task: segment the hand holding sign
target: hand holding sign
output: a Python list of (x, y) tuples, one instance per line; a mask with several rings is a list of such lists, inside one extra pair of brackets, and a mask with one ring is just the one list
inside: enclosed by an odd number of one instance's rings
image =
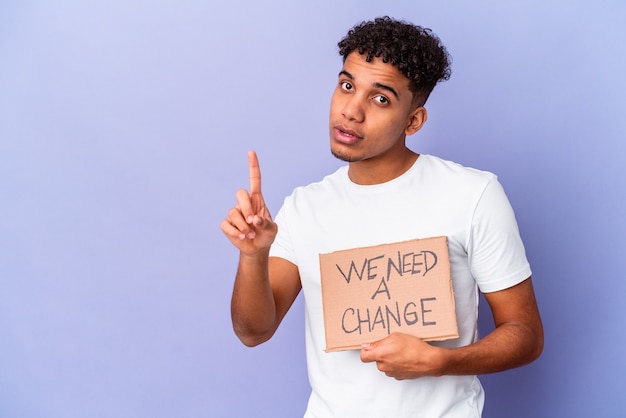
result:
[(362, 345), (361, 354), (361, 360), (367, 363), (376, 362), (377, 368), (388, 376), (398, 380), (411, 379), (427, 376), (440, 376), (442, 368), (442, 349), (431, 345), (414, 336), (400, 333), (394, 333), (383, 339), (372, 343), (366, 343)]
[(261, 175), (257, 156), (254, 151), (250, 151), (248, 155), (250, 186), (249, 192), (244, 189), (238, 190), (236, 194), (237, 205), (228, 212), (228, 217), (221, 224), (221, 229), (228, 239), (244, 254), (253, 255), (260, 251), (269, 249), (277, 234), (277, 226), (273, 221), (264, 201), (261, 190)]

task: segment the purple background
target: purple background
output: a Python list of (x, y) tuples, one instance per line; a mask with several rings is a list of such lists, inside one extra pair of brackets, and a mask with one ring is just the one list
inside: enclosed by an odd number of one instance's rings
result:
[[(626, 4), (621, 1), (389, 1), (242, 2), (103, 0), (5, 0), (0, 3), (0, 416), (62, 418), (103, 417), (301, 417), (309, 391), (303, 352), (302, 300), (298, 300), (272, 341), (255, 349), (244, 348), (230, 331), (229, 302), (237, 254), (221, 234), (219, 224), (234, 201), (234, 190), (247, 186), (246, 150), (256, 148), (260, 157), (266, 199), (274, 214), (292, 187), (317, 180), (340, 164), (328, 152), (327, 109), (340, 65), (335, 43), (355, 22), (386, 14), (431, 27), (444, 41), (453, 57), (453, 77), (436, 88), (428, 104), (429, 122), (410, 142), (413, 149), (497, 173), (515, 208), (532, 267), (546, 332), (544, 356), (528, 367), (482, 378), (487, 390), (485, 417), (623, 417), (625, 361), (626, 164), (625, 81)], [(489, 311), (482, 312), (482, 330), (490, 328)]]

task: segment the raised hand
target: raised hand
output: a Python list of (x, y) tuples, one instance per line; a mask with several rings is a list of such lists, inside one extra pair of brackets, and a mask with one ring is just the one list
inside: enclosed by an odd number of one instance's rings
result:
[(236, 192), (236, 206), (228, 211), (228, 217), (221, 224), (221, 229), (226, 236), (243, 254), (253, 255), (263, 250), (268, 250), (275, 238), (277, 231), (277, 226), (273, 221), (264, 201), (261, 190), (261, 175), (257, 156), (254, 151), (250, 151), (248, 155), (250, 186), (250, 190), (241, 189)]

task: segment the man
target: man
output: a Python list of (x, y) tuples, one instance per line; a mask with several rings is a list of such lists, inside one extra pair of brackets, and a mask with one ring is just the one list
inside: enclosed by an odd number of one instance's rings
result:
[[(332, 154), (349, 164), (319, 182), (297, 189), (289, 196), (273, 222), (263, 200), (259, 165), (255, 153), (249, 152), (250, 191), (238, 190), (237, 203), (220, 226), (226, 236), (241, 252), (232, 299), (232, 319), (235, 332), (245, 345), (253, 346), (270, 339), (301, 289), (305, 296), (307, 361), (312, 392), (305, 417), (480, 417), (485, 396), (476, 375), (500, 371), (526, 364), (540, 356), (543, 344), (543, 332), (527, 262), (512, 209), (494, 174), (467, 168), (432, 156), (416, 154), (406, 146), (406, 137), (418, 131), (428, 119), (424, 103), (437, 82), (450, 76), (448, 53), (432, 31), (386, 17), (356, 25), (338, 45), (344, 61), (330, 107), (330, 138)], [(319, 254), (341, 250), (436, 236), (447, 236), (459, 334), (459, 339), (428, 343), (407, 334), (393, 333), (384, 339), (364, 344), (361, 350), (325, 353), (325, 340), (320, 283)], [(493, 314), (495, 329), (480, 340), (477, 334), (478, 289), (483, 292)]]

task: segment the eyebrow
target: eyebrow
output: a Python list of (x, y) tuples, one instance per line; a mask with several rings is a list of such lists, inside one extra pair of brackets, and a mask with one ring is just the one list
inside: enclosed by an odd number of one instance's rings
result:
[[(374, 82), (372, 85), (376, 88), (388, 91), (392, 93), (399, 100), (399, 96), (395, 89), (392, 87), (378, 82)], [(344, 70), (343, 70), (339, 72), (339, 76), (343, 75), (352, 80), (354, 80), (354, 77), (348, 72)]]

